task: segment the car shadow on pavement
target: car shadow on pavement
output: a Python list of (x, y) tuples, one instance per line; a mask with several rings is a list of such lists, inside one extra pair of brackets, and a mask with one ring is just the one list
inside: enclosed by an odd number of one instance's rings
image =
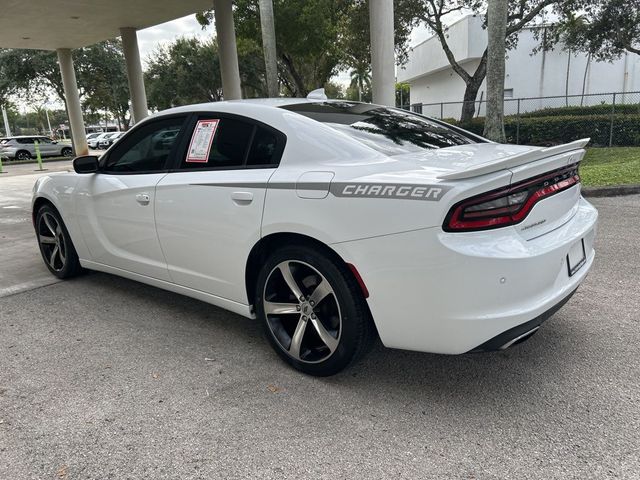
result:
[[(115, 316), (132, 309), (132, 317), (127, 325), (139, 321), (141, 308), (151, 317), (145, 321), (145, 328), (176, 338), (175, 354), (180, 355), (179, 348), (189, 349), (190, 342), (201, 344), (211, 343), (218, 357), (225, 359), (231, 374), (237, 366), (239, 375), (251, 374), (293, 388), (331, 389), (344, 392), (361, 400), (384, 396), (386, 402), (405, 402), (409, 399), (419, 399), (431, 408), (448, 405), (455, 400), (456, 407), (474, 409), (477, 404), (487, 408), (504, 401), (528, 402), (542, 389), (553, 388), (568, 361), (581, 345), (570, 339), (575, 337), (563, 311), (556, 314), (529, 340), (506, 351), (449, 356), (387, 349), (378, 341), (366, 357), (336, 376), (325, 378), (315, 378), (304, 375), (287, 366), (272, 351), (258, 322), (226, 311), (200, 301), (118, 277), (100, 273), (89, 273), (74, 283), (83, 285), (103, 298), (112, 296), (121, 299)], [(161, 330), (154, 330), (153, 323), (161, 325)]]

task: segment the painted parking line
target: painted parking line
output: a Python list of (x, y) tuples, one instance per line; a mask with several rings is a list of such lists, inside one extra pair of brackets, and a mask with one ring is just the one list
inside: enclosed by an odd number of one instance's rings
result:
[(0, 298), (9, 296), (43, 287), (55, 284), (60, 282), (61, 280), (54, 277), (50, 277), (48, 278), (44, 278), (36, 279), (7, 287), (3, 288), (0, 288)]

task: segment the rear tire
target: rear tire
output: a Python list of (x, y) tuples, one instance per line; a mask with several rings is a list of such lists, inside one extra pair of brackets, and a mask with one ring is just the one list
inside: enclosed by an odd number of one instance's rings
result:
[(64, 147), (61, 152), (62, 156), (69, 157), (73, 156), (73, 152), (72, 148), (68, 147)]
[(22, 150), (24, 151), (18, 151), (15, 156), (15, 159), (18, 160), (27, 160), (31, 159), (31, 154), (27, 151), (26, 151)]
[(358, 284), (349, 270), (339, 258), (306, 246), (290, 246), (276, 251), (266, 261), (258, 274), (255, 303), (256, 314), (263, 324), (267, 338), (278, 355), (297, 370), (316, 376), (329, 376), (337, 373), (362, 356), (372, 343), (375, 332), (366, 302)]
[(43, 205), (38, 211), (36, 216), (35, 225), (37, 238), (43, 260), (50, 272), (57, 277), (61, 279), (70, 278), (76, 276), (82, 272), (82, 268), (80, 264), (79, 259), (68, 232), (58, 212), (51, 205)]

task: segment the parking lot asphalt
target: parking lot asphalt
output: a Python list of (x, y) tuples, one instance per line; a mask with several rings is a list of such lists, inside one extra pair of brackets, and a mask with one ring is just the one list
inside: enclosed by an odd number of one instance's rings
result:
[(466, 479), (640, 478), (640, 257), (637, 246), (640, 235), (640, 196), (593, 199), (601, 214), (597, 242), (597, 258), (589, 277), (570, 302), (525, 343), (500, 353), (447, 356), (388, 350), (379, 345), (357, 365), (334, 377), (321, 379), (305, 376), (285, 366), (269, 348), (257, 323), (200, 302), (109, 275), (90, 273), (70, 281), (16, 286), (10, 282), (46, 281), (33, 236), (27, 205), (35, 175), (0, 178), (0, 441), (0, 479), (324, 478), (331, 479), (413, 478)]

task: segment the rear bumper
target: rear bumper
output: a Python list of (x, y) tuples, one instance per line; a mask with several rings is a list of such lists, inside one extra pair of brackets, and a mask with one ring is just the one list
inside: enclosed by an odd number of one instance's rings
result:
[[(532, 239), (526, 239), (513, 227), (482, 232), (446, 233), (439, 227), (332, 245), (342, 258), (356, 266), (370, 293), (368, 303), (382, 341), (388, 347), (448, 354), (458, 354), (493, 346), (493, 339), (510, 337), (501, 346), (538, 325), (559, 308), (580, 285), (592, 265), (595, 255), (593, 247), (598, 212), (584, 199), (580, 198), (570, 219), (550, 232)], [(586, 262), (572, 277), (568, 275), (567, 256), (572, 246), (584, 239)]]
[(496, 336), (473, 349), (469, 353), (496, 351), (506, 349), (531, 337), (538, 330), (541, 325), (567, 303), (576, 291), (576, 289), (558, 303), (537, 317), (529, 321), (512, 328)]

